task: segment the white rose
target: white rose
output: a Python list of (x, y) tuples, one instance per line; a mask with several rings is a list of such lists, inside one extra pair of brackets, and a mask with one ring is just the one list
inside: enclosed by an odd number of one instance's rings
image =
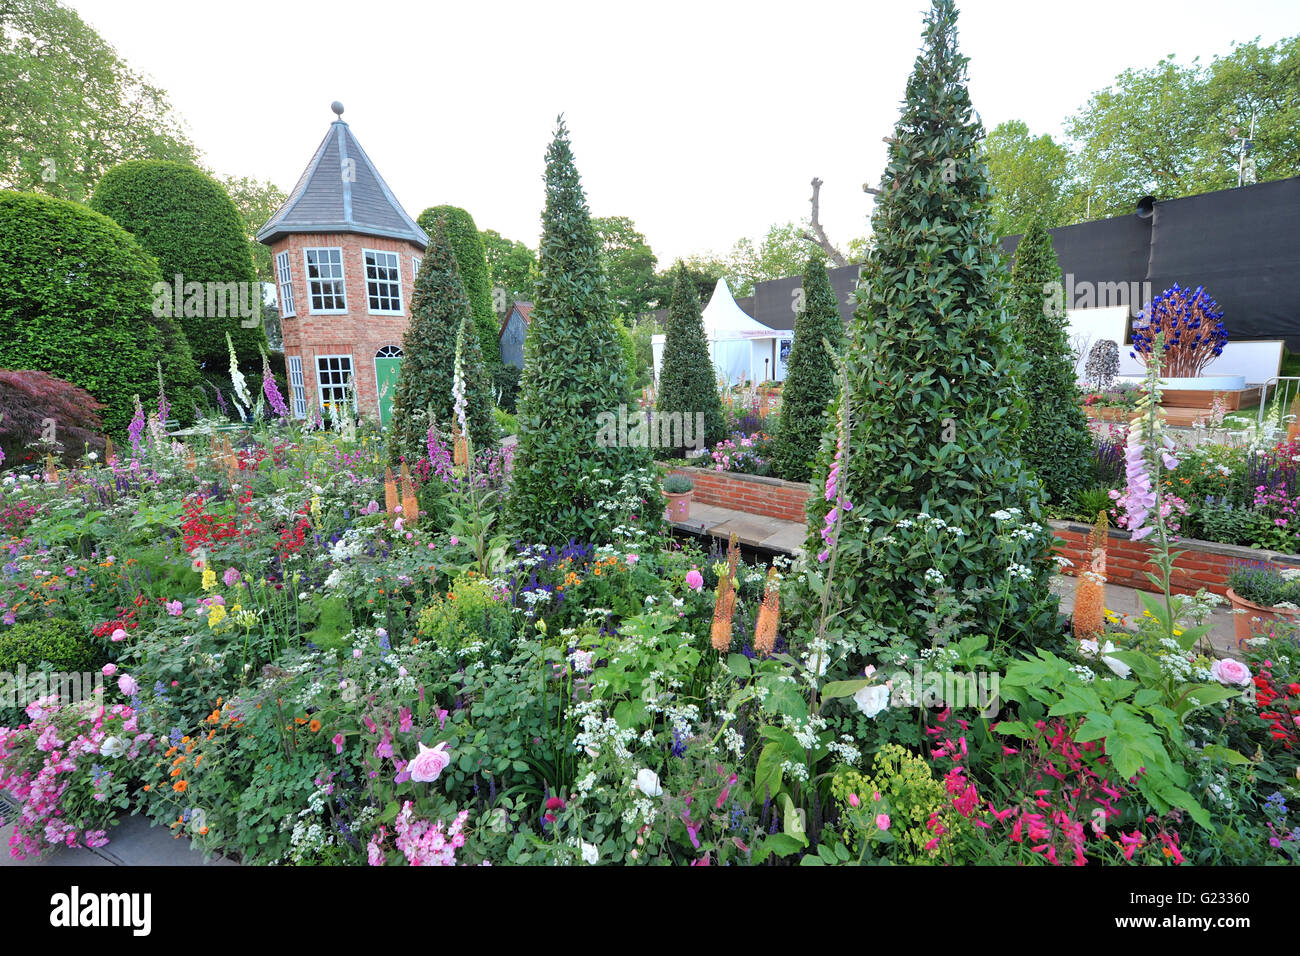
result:
[[(1123, 662), (1113, 657), (1107, 656), (1103, 656), (1102, 660), (1109, 668), (1114, 673), (1121, 678), (1127, 678), (1131, 672), (1131, 667)], [(1116, 650), (1112, 642), (1108, 641), (1102, 651), (1103, 655)]]
[(126, 743), (121, 737), (115, 736), (109, 736), (101, 744), (100, 755), (107, 757), (118, 757), (125, 753), (127, 749)]
[(647, 797), (656, 797), (661, 795), (663, 791), (657, 774), (653, 771), (647, 768), (639, 771), (636, 780), (636, 787)]
[(856, 692), (853, 698), (858, 708), (865, 716), (872, 718), (888, 707), (890, 695), (890, 688), (884, 685), (869, 685)]
[(594, 865), (598, 862), (599, 856), (598, 849), (594, 844), (582, 842), (581, 846), (581, 850), (583, 861), (590, 865)]

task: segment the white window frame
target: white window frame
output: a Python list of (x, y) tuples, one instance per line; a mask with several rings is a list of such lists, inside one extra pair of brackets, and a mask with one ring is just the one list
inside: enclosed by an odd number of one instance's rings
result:
[(418, 275), (419, 269), (422, 263), (422, 257), (412, 256), (412, 279), (413, 287)]
[[(310, 314), (344, 314), (348, 313), (347, 300), (346, 273), (345, 260), (343, 256), (341, 247), (312, 247), (303, 249), (304, 263), (304, 273)], [(338, 254), (339, 277), (324, 279), (311, 279), (311, 271), (314, 265), (308, 260), (309, 253), (330, 252)], [(343, 304), (341, 308), (329, 309), (319, 309), (315, 307), (315, 297), (312, 287), (313, 283), (318, 281), (339, 282), (342, 292), (335, 298), (340, 298)]]
[(291, 277), (290, 255), (288, 251), (282, 251), (275, 256), (278, 287), (280, 313), (282, 318), (296, 316), (295, 305)]
[[(377, 315), (404, 315), (404, 301), (401, 282), (400, 253), (388, 250), (370, 249), (362, 248), (362, 264), (367, 310), (368, 314)], [(391, 257), (392, 267), (397, 273), (395, 280), (372, 280), (378, 282), (382, 281), (386, 284), (391, 284), (394, 289), (397, 303), (396, 309), (377, 309), (371, 307), (370, 285), (372, 281), (368, 273), (370, 266), (365, 257), (370, 255)], [(386, 265), (380, 266), (376, 262), (376, 268), (390, 268)]]
[(295, 418), (304, 420), (307, 416), (307, 406), (305, 390), (305, 381), (301, 355), (286, 356), (286, 369), (289, 382), (291, 403), (291, 410)]
[[(317, 401), (319, 410), (324, 414), (326, 409), (326, 404), (324, 400), (325, 388), (347, 388), (352, 393), (352, 405), (354, 413), (357, 408), (356, 369), (353, 355), (348, 353), (335, 353), (331, 354), (316, 354), (315, 359), (315, 364), (317, 383)], [(321, 361), (330, 359), (346, 359), (348, 363), (348, 378), (341, 383), (325, 383), (322, 379)], [(349, 379), (352, 385), (348, 388)], [(334, 370), (326, 369), (328, 373)]]

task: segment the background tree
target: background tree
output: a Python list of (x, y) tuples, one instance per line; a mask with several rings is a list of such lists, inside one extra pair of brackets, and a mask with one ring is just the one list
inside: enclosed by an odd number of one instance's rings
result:
[[(185, 283), (249, 283), (248, 302), (261, 302), (261, 288), (255, 273), (243, 219), (222, 186), (196, 167), (170, 161), (142, 160), (123, 163), (108, 171), (100, 180), (91, 199), (90, 207), (116, 220), (157, 260), (164, 282), (173, 286), (179, 273)], [(201, 315), (173, 316), (189, 344), (195, 362), (211, 376), (223, 378), (229, 365), (226, 335), (230, 336), (252, 387), (260, 388), (260, 349), (266, 346), (265, 331), (261, 324), (248, 328), (238, 306), (227, 302), (224, 316), (208, 314), (206, 301)]]
[(984, 144), (992, 193), (991, 208), (995, 233), (1000, 237), (1023, 234), (1034, 217), (1041, 217), (1049, 229), (1082, 220), (1084, 211), (1079, 205), (1081, 198), (1070, 174), (1071, 153), (1065, 146), (1055, 142), (1050, 135), (1032, 136), (1025, 122), (1012, 120), (1001, 123), (990, 132)]
[[(773, 449), (773, 468), (778, 477), (792, 481), (807, 481), (826, 426), (826, 413), (838, 390), (834, 358), (841, 350), (844, 333), (836, 298), (830, 283), (825, 256), (815, 251), (808, 259), (803, 274), (803, 309), (797, 313)], [(833, 351), (827, 352), (827, 341)]]
[(808, 255), (809, 241), (803, 237), (810, 227), (808, 220), (772, 225), (757, 246), (748, 238), (742, 238), (733, 247), (728, 256), (726, 277), (733, 296), (742, 297), (753, 294), (755, 284), (760, 281), (783, 278), (800, 274)]
[(477, 329), (481, 353), (486, 366), (490, 370), (500, 364), (499, 337), (501, 322), (493, 302), (492, 286), (482, 243), (472, 216), (463, 208), (447, 205), (428, 208), (416, 220), (429, 236), (440, 219), (444, 220), (447, 235), (457, 262), (460, 277), (469, 300), (473, 320)]
[[(32, 370), (17, 371), (0, 368), (0, 464), (11, 467), (24, 463), (40, 462), (46, 451), (69, 463), (92, 451), (102, 455), (105, 446), (102, 423), (98, 413), (104, 408), (84, 389), (44, 372)], [(56, 421), (52, 444), (43, 443), (46, 421)]]
[(0, 131), (0, 185), (83, 201), (106, 170), (125, 160), (150, 158), (195, 163), (198, 155), (163, 92), (130, 69), (128, 65), (75, 11), (52, 0), (8, 0), (0, 5)]
[[(486, 257), (490, 279), (494, 292), (494, 306), (498, 306), (499, 317), (504, 321), (504, 311), (513, 301), (532, 301), (537, 262), (535, 252), (522, 242), (506, 239), (494, 230), (483, 230), (480, 234)], [(494, 291), (499, 288), (504, 292), (501, 296)]]
[(602, 251), (602, 264), (609, 279), (611, 302), (616, 310), (627, 316), (633, 316), (647, 310), (654, 291), (654, 276), (657, 259), (643, 235), (637, 230), (633, 221), (627, 217), (605, 217), (592, 219)]
[[(468, 298), (457, 265), (446, 219), (438, 218), (423, 227), (431, 236), (414, 288), (411, 305), (411, 319), (403, 340), (403, 357), (394, 396), (389, 433), (390, 457), (414, 461), (426, 455), (430, 412), (445, 437), (454, 430), (452, 385), (454, 380), (456, 339), (463, 325), (469, 331), (475, 328)], [(495, 446), (491, 381), (484, 364), (476, 335), (466, 334), (462, 357), (467, 396), (467, 419), (471, 441), (478, 450)]]
[(1023, 462), (1038, 475), (1052, 502), (1060, 506), (1091, 485), (1093, 444), (1083, 409), (1079, 407), (1065, 311), (1057, 298), (1043, 294), (1047, 284), (1064, 281), (1050, 235), (1041, 219), (1033, 219), (1016, 248), (1010, 298), (1015, 317), (1016, 331), (1029, 363), (1022, 384), (1030, 412), (1020, 443)]
[[(1056, 624), (1056, 603), (1048, 588), (1051, 535), (1039, 527), (1028, 542), (1016, 542), (1021, 569), (1010, 570), (1002, 513), (1015, 506), (1027, 522), (1040, 522), (1036, 483), (1020, 462), (1016, 436), (1026, 407), (1016, 383), (1024, 371), (1004, 304), (1004, 280), (988, 208), (988, 184), (980, 144), (984, 133), (972, 110), (966, 83), (966, 61), (956, 47), (956, 11), (951, 0), (934, 0), (925, 24), (924, 45), (908, 83), (902, 113), (893, 135), (872, 218), (874, 247), (866, 266), (846, 356), (845, 388), (835, 407), (849, 419), (833, 495), (842, 518), (829, 600), (837, 615), (832, 628), (847, 635), (891, 633), (928, 643), (924, 622), (925, 596), (941, 585), (963, 594), (975, 619), (991, 630), (999, 620), (1003, 639), (1031, 638)], [(822, 536), (830, 509), (823, 492), (835, 450), (834, 430), (823, 444), (810, 503), (809, 553), (824, 559), (830, 549)], [(889, 543), (913, 534), (944, 534), (941, 549)], [(908, 529), (905, 523), (936, 520), (946, 525)]]
[(268, 181), (247, 177), (224, 176), (218, 179), (239, 212), (249, 244), (257, 278), (266, 283), (276, 283), (270, 248), (256, 240), (256, 233), (287, 200), (287, 196), (279, 187)]
[[(153, 285), (161, 279), (156, 261), (116, 222), (79, 204), (33, 193), (0, 192), (0, 329), (0, 369), (43, 371), (83, 388), (106, 406), (102, 416), (105, 429), (121, 436), (134, 412), (132, 396), (138, 393), (144, 402), (157, 393), (157, 363), (164, 358), (162, 337), (152, 315)], [(186, 411), (188, 397), (170, 389), (168, 394), (178, 415)], [(191, 362), (190, 379), (198, 379)]]
[[(710, 358), (699, 299), (694, 285), (684, 266), (679, 262), (665, 330), (665, 339), (657, 396), (657, 411), (661, 413), (680, 413), (694, 424), (696, 412), (703, 414), (705, 444), (711, 445), (723, 440), (725, 429), (722, 407), (717, 387), (715, 370)], [(666, 457), (681, 457), (685, 448), (665, 448), (660, 451)]]
[(679, 265), (684, 268), (702, 308), (707, 304), (716, 286), (718, 279), (727, 275), (727, 265), (725, 261), (714, 257), (702, 256), (692, 256), (677, 260), (672, 267), (656, 273), (654, 281), (654, 291), (648, 306), (654, 309), (666, 309), (670, 306)]
[[(562, 545), (571, 539), (599, 543), (613, 538), (612, 515), (600, 506), (624, 478), (652, 465), (647, 449), (611, 446), (601, 441), (598, 415), (617, 412), (629, 402), (623, 355), (613, 321), (599, 245), (562, 117), (547, 152), (546, 193), (536, 295), (527, 337), (518, 416), (519, 436), (507, 506), (508, 525), (522, 540)], [(647, 524), (656, 525), (663, 509), (661, 499), (648, 503), (640, 518)]]

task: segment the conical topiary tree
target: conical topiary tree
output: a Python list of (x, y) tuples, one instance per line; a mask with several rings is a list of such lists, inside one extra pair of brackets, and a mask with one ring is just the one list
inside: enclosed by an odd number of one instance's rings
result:
[[(411, 462), (427, 454), (427, 438), (431, 413), (444, 434), (450, 437), (453, 427), (453, 384), (457, 335), (464, 324), (472, 332), (474, 328), (469, 305), (443, 221), (434, 222), (431, 239), (414, 286), (411, 307), (411, 320), (403, 340), (403, 356), (395, 392), (390, 425), (390, 452), (393, 459), (402, 456)], [(466, 416), (472, 443), (479, 449), (492, 446), (495, 441), (490, 380), (484, 368), (477, 335), (466, 334), (462, 358), (467, 394)]]
[(810, 498), (809, 552), (814, 569), (830, 579), (823, 624), (832, 635), (856, 639), (862, 650), (880, 649), (879, 634), (927, 645), (936, 632), (925, 615), (943, 592), (969, 605), (960, 619), (977, 633), (1029, 640), (1055, 625), (1056, 608), (1047, 585), (1051, 536), (1040, 524), (1036, 482), (1020, 462), (1017, 438), (1025, 406), (1019, 384), (1023, 370), (1009, 317), (1002, 307), (1005, 283), (989, 212), (987, 171), (980, 157), (981, 124), (974, 118), (965, 81), (966, 61), (956, 50), (956, 11), (951, 0), (934, 0), (876, 199), (873, 248), (867, 262), (845, 360), (845, 388), (833, 407), (844, 446), (832, 465), (836, 434), (824, 441), (815, 493)]
[[(675, 267), (669, 313), (665, 326), (665, 337), (656, 408), (660, 415), (679, 413), (683, 416), (683, 433), (687, 415), (691, 424), (693, 443), (699, 443), (702, 437), (695, 433), (696, 413), (703, 413), (703, 443), (710, 446), (722, 440), (725, 428), (722, 407), (704, 328), (700, 304), (696, 289), (680, 260)], [(667, 457), (684, 454), (684, 447), (658, 449)]]
[[(618, 496), (623, 481), (652, 473), (648, 449), (610, 438), (601, 422), (626, 411), (629, 400), (626, 371), (615, 327), (597, 240), (562, 116), (547, 154), (546, 195), (534, 308), (527, 332), (518, 416), (519, 434), (507, 504), (507, 522), (514, 534), (529, 542), (560, 544), (573, 540), (602, 543), (615, 537), (614, 526), (623, 520), (601, 504)], [(658, 525), (664, 505), (656, 493), (635, 516), (642, 527)]]
[[(480, 348), (484, 363), (489, 372), (500, 363), (499, 341), (501, 320), (495, 307), (490, 274), (481, 237), (472, 215), (465, 209), (450, 205), (440, 205), (424, 210), (416, 221), (430, 236), (439, 218), (443, 221), (468, 299), (473, 320), (478, 333)], [(499, 306), (504, 310), (504, 300)]]
[(782, 395), (781, 410), (774, 439), (773, 466), (778, 477), (792, 481), (807, 481), (826, 425), (826, 413), (838, 390), (834, 357), (842, 351), (844, 332), (837, 301), (827, 273), (825, 257), (820, 251), (814, 251), (807, 261), (802, 282), (803, 304), (795, 319), (794, 333)]
[(1040, 217), (1034, 219), (1016, 247), (1011, 292), (1016, 331), (1029, 366), (1022, 384), (1029, 407), (1029, 416), (1020, 441), (1023, 463), (1037, 474), (1052, 502), (1060, 505), (1091, 485), (1093, 443), (1082, 408), (1078, 405), (1073, 364), (1070, 356), (1067, 323), (1060, 294), (1062, 275), (1050, 235)]

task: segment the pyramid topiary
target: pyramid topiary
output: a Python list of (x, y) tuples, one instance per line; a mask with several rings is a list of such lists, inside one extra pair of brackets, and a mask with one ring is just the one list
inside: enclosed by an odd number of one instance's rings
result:
[(1052, 291), (1061, 288), (1062, 275), (1050, 235), (1041, 219), (1036, 217), (1016, 247), (1011, 292), (1016, 331), (1029, 366), (1022, 382), (1030, 414), (1021, 437), (1021, 452), (1025, 465), (1038, 475), (1052, 503), (1064, 504), (1091, 485), (1093, 441), (1082, 409), (1078, 403), (1073, 364), (1070, 354), (1066, 317), (1059, 296)]
[(845, 360), (843, 393), (833, 406), (835, 430), (824, 440), (809, 510), (813, 581), (819, 574), (831, 581), (826, 600), (837, 634), (856, 637), (862, 651), (868, 634), (889, 630), (898, 638), (928, 645), (934, 632), (925, 614), (942, 598), (966, 604), (965, 623), (1001, 639), (1032, 638), (1056, 623), (1056, 607), (1047, 585), (1051, 534), (1041, 526), (1037, 483), (1020, 461), (1017, 438), (1026, 407), (1019, 383), (1024, 371), (1004, 304), (1004, 275), (990, 218), (987, 170), (980, 158), (981, 123), (973, 115), (966, 84), (966, 60), (956, 50), (956, 11), (951, 0), (933, 0), (878, 194), (873, 219), (874, 244), (865, 269)]
[(802, 277), (803, 305), (796, 317), (793, 338), (782, 395), (781, 410), (774, 438), (773, 467), (779, 477), (792, 481), (807, 481), (827, 422), (827, 409), (838, 391), (834, 358), (842, 350), (844, 331), (835, 295), (830, 283), (824, 255), (818, 249), (809, 258)]
[[(711, 445), (723, 440), (725, 427), (721, 403), (705, 334), (699, 298), (684, 265), (679, 261), (675, 268), (669, 313), (665, 326), (665, 337), (656, 408), (660, 415), (682, 413), (684, 423), (690, 421), (692, 444), (698, 444), (701, 436), (695, 434), (694, 423), (703, 420), (703, 444)], [(684, 453), (684, 446), (673, 448), (661, 448), (660, 452), (666, 456), (679, 456)]]
[[(389, 427), (391, 457), (414, 461), (426, 455), (430, 411), (443, 433), (450, 434), (452, 427), (455, 345), (462, 326), (474, 328), (468, 300), (442, 219), (432, 223), (431, 239), (414, 286), (411, 307), (411, 320), (403, 340), (403, 356), (393, 402), (392, 417)], [(496, 440), (492, 414), (491, 381), (484, 368), (477, 335), (467, 334), (462, 359), (467, 389), (467, 419), (471, 440), (478, 450), (492, 446)]]
[[(602, 505), (621, 493), (625, 481), (651, 472), (649, 449), (610, 439), (601, 422), (626, 412), (629, 401), (626, 372), (600, 259), (600, 249), (562, 117), (547, 153), (546, 194), (534, 309), (527, 333), (518, 417), (518, 441), (507, 505), (507, 522), (514, 534), (529, 542), (562, 544), (572, 540), (601, 543), (615, 539), (626, 515)], [(633, 502), (640, 529), (659, 524), (664, 504), (655, 492), (654, 499)]]

